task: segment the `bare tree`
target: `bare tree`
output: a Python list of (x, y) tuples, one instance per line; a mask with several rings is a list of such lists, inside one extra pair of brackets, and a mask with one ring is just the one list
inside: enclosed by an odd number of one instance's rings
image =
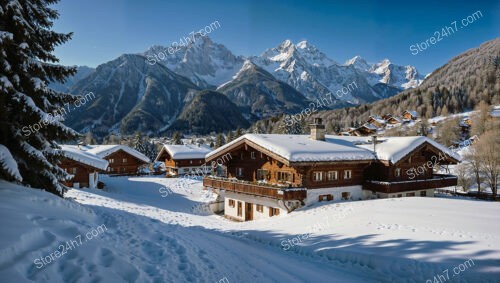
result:
[(464, 155), (464, 159), (468, 161), (469, 163), (470, 168), (474, 176), (475, 181), (477, 185), (478, 194), (481, 193), (481, 184), (483, 180), (482, 175), (481, 176), (482, 171), (481, 158), (479, 154), (478, 143), (475, 144), (471, 146), (470, 145), (468, 152)]
[(483, 173), (489, 186), (490, 186), (494, 199), (497, 194), (497, 188), (500, 171), (500, 130), (496, 129), (495, 130), (491, 130), (484, 133), (477, 144), (479, 157), (481, 161), (480, 166)]

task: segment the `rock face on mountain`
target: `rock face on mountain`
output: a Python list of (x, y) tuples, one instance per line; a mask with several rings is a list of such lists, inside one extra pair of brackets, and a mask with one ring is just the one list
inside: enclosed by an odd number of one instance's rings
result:
[(84, 95), (91, 92), (95, 95), (80, 106), (69, 112), (66, 121), (68, 125), (79, 131), (85, 132), (90, 130), (97, 135), (105, 135), (111, 132), (120, 130), (123, 134), (130, 134), (139, 131), (145, 133), (153, 133), (165, 129), (175, 120), (182, 108), (194, 95), (200, 89), (187, 79), (171, 71), (161, 64), (151, 65), (147, 63), (145, 57), (138, 55), (123, 55), (116, 59), (101, 65), (90, 75), (82, 80), (72, 87), (71, 92), (77, 95)]
[(289, 84), (312, 100), (323, 97), (329, 93), (334, 93), (354, 82), (358, 86), (342, 96), (335, 96), (338, 100), (356, 104), (373, 101), (390, 96), (406, 88), (417, 86), (422, 78), (414, 67), (408, 66), (404, 67), (391, 64), (388, 60), (378, 64), (371, 65), (358, 56), (350, 60), (345, 65), (340, 65), (320, 51), (316, 47), (305, 41), (294, 44), (289, 40), (285, 40), (278, 47), (269, 49), (259, 56), (250, 57), (252, 61), (272, 74), (280, 80)]
[(244, 115), (249, 118), (253, 116), (260, 118), (286, 113), (296, 113), (306, 108), (310, 101), (299, 92), (289, 85), (274, 78), (271, 74), (247, 60), (239, 71), (232, 80), (219, 87), (217, 91), (223, 93), (234, 103), (239, 107)]
[(205, 90), (195, 95), (195, 96), (184, 108), (182, 112), (177, 119), (167, 131), (169, 132), (178, 131), (205, 134), (212, 132), (220, 132), (234, 129), (238, 127), (245, 128), (249, 126), (249, 122), (243, 117), (237, 105), (232, 102), (223, 94), (215, 91)]
[[(142, 54), (125, 54), (116, 59), (98, 66), (95, 70), (91, 68), (79, 67), (77, 74), (63, 85), (52, 85), (56, 89), (82, 96), (90, 92), (96, 96), (79, 107), (75, 107), (66, 117), (66, 124), (81, 132), (91, 131), (100, 137), (115, 131), (128, 135), (137, 131), (152, 134), (169, 131), (174, 122), (177, 129), (193, 125), (197, 131), (210, 131), (222, 128), (201, 120), (197, 124), (192, 121), (182, 120), (180, 115), (196, 117), (194, 108), (186, 109), (201, 90), (217, 90), (217, 95), (211, 93), (207, 97), (223, 95), (236, 106), (235, 111), (225, 112), (226, 118), (238, 123), (225, 122), (224, 129), (231, 125), (242, 125), (241, 116), (248, 122), (285, 113), (292, 114), (303, 110), (318, 99), (332, 98), (331, 103), (324, 106), (326, 110), (360, 104), (392, 96), (406, 88), (417, 86), (422, 79), (414, 67), (394, 65), (387, 60), (371, 65), (358, 56), (343, 64), (337, 63), (305, 40), (296, 44), (286, 40), (277, 47), (269, 49), (260, 55), (247, 58), (235, 55), (222, 44), (214, 43), (209, 37), (196, 35), (184, 45), (167, 47), (153, 46)], [(207, 114), (202, 117), (221, 118)], [(202, 129), (198, 126), (204, 124), (208, 129)], [(221, 105), (226, 103), (219, 97)], [(194, 101), (203, 104), (204, 100)]]
[(213, 42), (209, 37), (205, 36), (195, 35), (193, 40), (183, 46), (168, 46), (172, 48), (158, 46), (154, 46), (147, 50), (144, 54), (148, 60), (148, 64), (155, 64), (159, 62), (178, 74), (186, 77), (201, 88), (214, 88), (230, 80), (238, 71), (242, 66), (245, 59), (241, 56), (236, 56), (223, 45)]

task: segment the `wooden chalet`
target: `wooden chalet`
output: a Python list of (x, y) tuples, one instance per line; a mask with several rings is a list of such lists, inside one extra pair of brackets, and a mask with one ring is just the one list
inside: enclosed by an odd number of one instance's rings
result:
[(416, 120), (420, 117), (416, 111), (410, 110), (405, 110), (402, 115), (403, 119), (408, 121), (411, 120)]
[(188, 174), (208, 174), (212, 171), (210, 166), (206, 166), (205, 159), (206, 154), (207, 154), (213, 150), (209, 147), (204, 145), (194, 145), (190, 144), (182, 145), (173, 145), (165, 144), (160, 151), (155, 160), (156, 161), (161, 161), (165, 163), (166, 173), (167, 176), (176, 176)]
[(434, 156), (445, 156), (437, 161), (442, 164), (454, 164), (459, 162), (459, 157), (445, 147), (425, 137), (387, 137), (376, 139), (371, 137), (325, 136), (324, 126), (320, 118), (316, 118), (315, 123), (311, 125), (311, 135), (293, 135), (247, 134), (209, 153), (205, 159), (208, 163), (226, 155), (231, 154), (224, 164), (219, 164), (224, 170), (216, 170), (217, 174), (204, 177), (203, 184), (205, 188), (211, 188), (224, 197), (224, 212), (226, 217), (239, 221), (244, 221), (270, 217), (283, 213), (287, 213), (299, 207), (321, 201), (359, 200), (379, 197), (420, 196), (433, 196), (434, 188), (456, 185), (457, 180), (455, 176), (434, 175), (431, 168), (413, 177), (411, 168), (416, 168), (434, 160)]
[(378, 128), (372, 124), (366, 123), (359, 127), (351, 130), (348, 132), (353, 136), (371, 136), (377, 133)]
[(370, 116), (366, 123), (369, 124), (370, 124), (378, 128), (382, 128), (385, 127), (386, 123), (386, 122), (382, 117), (374, 115)]
[(397, 124), (401, 124), (402, 122), (402, 120), (400, 118), (393, 116), (386, 118), (387, 125), (388, 124), (392, 125)]
[(81, 149), (81, 147), (76, 145), (61, 145), (62, 152), (65, 157), (58, 166), (60, 167), (73, 176), (70, 180), (62, 183), (66, 186), (77, 188), (97, 188), (99, 180), (99, 172), (105, 171), (108, 165), (108, 161), (98, 157), (96, 155), (89, 153), (85, 150)]
[(88, 152), (108, 161), (109, 165), (107, 169), (104, 173), (114, 175), (134, 175), (139, 173), (141, 167), (143, 167), (150, 163), (150, 159), (146, 156), (138, 151), (125, 145), (85, 145), (80, 147)]

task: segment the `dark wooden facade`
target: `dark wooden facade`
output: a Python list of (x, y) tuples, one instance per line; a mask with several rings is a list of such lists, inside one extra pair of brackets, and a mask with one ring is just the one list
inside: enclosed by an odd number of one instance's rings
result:
[(89, 187), (90, 182), (89, 177), (90, 174), (99, 172), (100, 170), (96, 168), (87, 165), (73, 160), (68, 158), (64, 158), (59, 166), (68, 173), (74, 175), (72, 179), (63, 183), (65, 186), (72, 187), (74, 186), (74, 183), (79, 183), (79, 187)]
[[(364, 189), (382, 192), (408, 190), (423, 190), (436, 187), (456, 185), (456, 178), (449, 178), (439, 181), (435, 180), (436, 176), (433, 172), (433, 167), (438, 164), (453, 164), (457, 162), (429, 143), (425, 142), (395, 164), (382, 160), (358, 161), (323, 162), (291, 162), (247, 140), (233, 145), (220, 154), (230, 153), (232, 157), (224, 164), (227, 168), (225, 177), (251, 182), (255, 186), (267, 186), (257, 182), (265, 180), (267, 184), (313, 189), (362, 185)], [(231, 189), (242, 193), (246, 187), (249, 191), (256, 192), (253, 188), (242, 186), (239, 190)], [(206, 185), (215, 185), (219, 188), (224, 189), (220, 184), (207, 181)], [(218, 156), (216, 155), (206, 160), (209, 162)], [(380, 182), (395, 183), (383, 185), (379, 184)], [(427, 183), (422, 180), (429, 180)]]
[(168, 170), (170, 169), (174, 169), (175, 173), (179, 173), (175, 169), (186, 167), (195, 167), (202, 166), (206, 163), (204, 158), (182, 159), (173, 159), (171, 155), (165, 150), (163, 151), (162, 151), (161, 155), (157, 157), (157, 160), (163, 160), (167, 169), (167, 176), (171, 171)]
[(110, 174), (136, 174), (140, 166), (142, 166), (147, 163), (139, 159), (123, 150), (119, 150), (103, 158), (109, 162), (108, 168), (105, 173)]

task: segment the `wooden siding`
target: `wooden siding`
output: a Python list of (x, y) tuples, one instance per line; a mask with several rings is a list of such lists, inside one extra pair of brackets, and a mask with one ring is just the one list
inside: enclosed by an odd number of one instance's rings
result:
[[(133, 174), (137, 173), (139, 167), (147, 163), (133, 156), (122, 150), (119, 150), (103, 158), (109, 162), (107, 171), (104, 173), (111, 174)], [(126, 158), (126, 162), (122, 161)], [(113, 163), (109, 161), (113, 159)]]
[[(368, 162), (361, 162), (356, 164), (350, 163), (333, 163), (329, 165), (315, 166), (301, 167), (299, 172), (303, 172), (304, 177), (302, 182), (302, 186), (309, 188), (314, 188), (337, 187), (359, 185), (363, 184), (364, 178), (364, 169), (368, 166)], [(328, 171), (337, 171), (337, 180), (328, 180)], [(322, 181), (315, 181), (314, 176), (314, 172), (323, 172)], [(344, 178), (344, 174), (346, 170), (351, 170), (351, 178), (349, 179)]]
[[(89, 174), (96, 172), (98, 172), (98, 169), (73, 160), (72, 159), (64, 158), (59, 166), (63, 169), (68, 173), (75, 176), (69, 181), (63, 182), (64, 186), (73, 187), (73, 183), (79, 183), (81, 187), (89, 187)], [(76, 172), (77, 173), (73, 174), (73, 168), (76, 168)]]

